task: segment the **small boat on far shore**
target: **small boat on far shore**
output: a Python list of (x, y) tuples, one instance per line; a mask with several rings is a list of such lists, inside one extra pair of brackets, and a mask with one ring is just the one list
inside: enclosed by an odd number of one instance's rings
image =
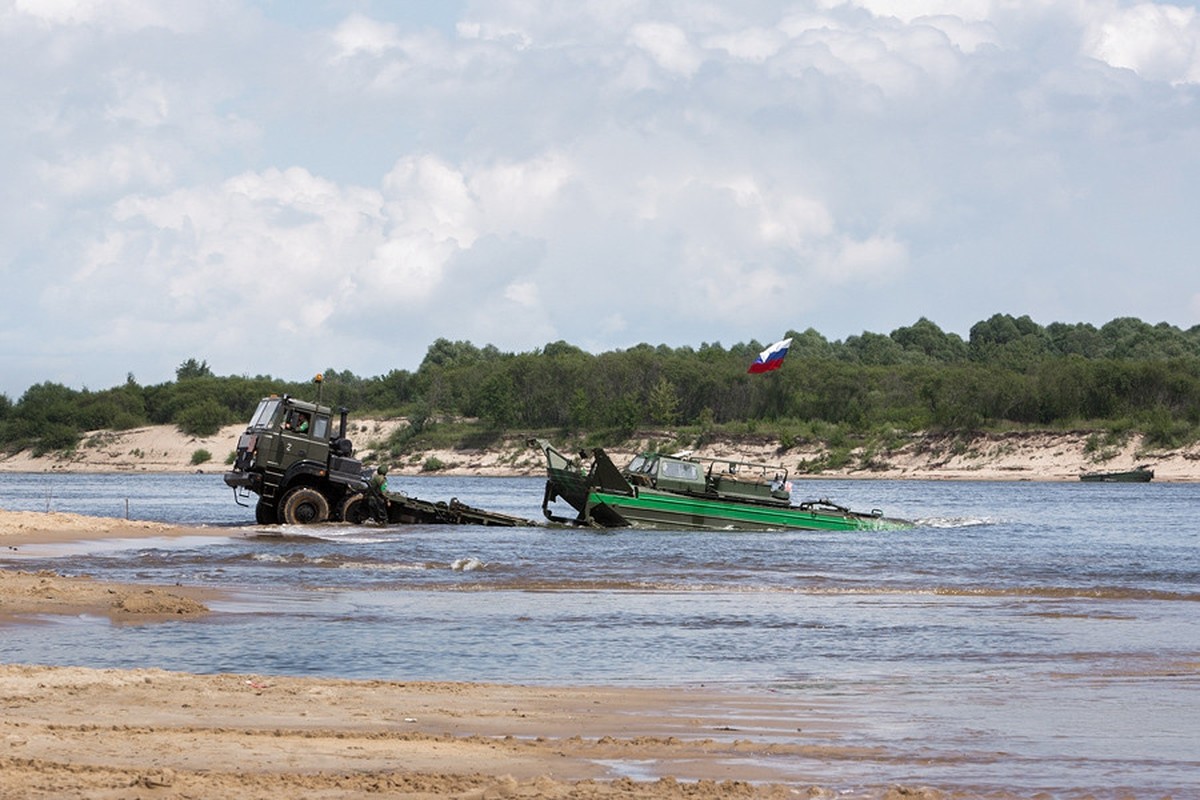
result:
[(1080, 475), (1080, 480), (1086, 482), (1142, 483), (1151, 481), (1154, 476), (1154, 471), (1146, 465), (1140, 465), (1131, 470), (1124, 471), (1084, 473)]

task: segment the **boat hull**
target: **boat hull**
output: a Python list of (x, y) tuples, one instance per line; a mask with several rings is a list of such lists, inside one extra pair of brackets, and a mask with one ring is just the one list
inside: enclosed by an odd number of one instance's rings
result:
[(1080, 476), (1080, 480), (1084, 482), (1127, 483), (1141, 483), (1150, 482), (1154, 476), (1153, 470), (1147, 469), (1137, 469), (1129, 471), (1102, 473), (1087, 473)]
[(821, 530), (842, 531), (865, 530), (888, 530), (912, 527), (911, 523), (878, 515), (820, 507), (806, 508), (802, 506), (772, 507), (683, 496), (641, 488), (634, 497), (594, 491), (589, 494), (585, 516), (590, 518), (619, 519), (629, 526), (681, 530)]

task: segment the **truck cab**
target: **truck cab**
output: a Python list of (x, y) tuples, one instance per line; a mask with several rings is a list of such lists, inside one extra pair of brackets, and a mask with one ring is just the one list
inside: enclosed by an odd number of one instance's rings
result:
[(362, 464), (354, 458), (352, 443), (345, 437), (347, 409), (340, 409), (340, 423), (335, 433), (333, 426), (332, 408), (282, 395), (262, 399), (238, 441), (233, 467), (224, 475), (224, 480), (234, 491), (235, 501), (245, 506), (250, 493), (258, 495), (254, 516), (259, 524), (310, 524), (342, 519), (342, 507), (352, 495), (365, 489)]

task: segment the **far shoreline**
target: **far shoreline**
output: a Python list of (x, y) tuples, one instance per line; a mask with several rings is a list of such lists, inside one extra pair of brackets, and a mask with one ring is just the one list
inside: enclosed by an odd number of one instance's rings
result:
[[(996, 433), (955, 434), (927, 433), (898, 437), (896, 446), (885, 452), (860, 449), (834, 454), (825, 443), (805, 442), (785, 449), (774, 436), (758, 435), (713, 440), (691, 449), (697, 457), (734, 458), (785, 467), (793, 481), (843, 480), (847, 479), (1076, 482), (1086, 472), (1125, 471), (1144, 465), (1154, 470), (1154, 482), (1200, 482), (1200, 442), (1173, 449), (1151, 448), (1142, 436), (1133, 434), (1102, 449), (1097, 448), (1095, 431), (1013, 431)], [(28, 451), (0, 454), (0, 474), (202, 474), (220, 476), (245, 425), (226, 426), (209, 438), (192, 437), (167, 424), (122, 431), (90, 431), (76, 450), (35, 456)], [(395, 476), (468, 477), (540, 477), (546, 473), (541, 455), (526, 445), (524, 435), (507, 436), (484, 448), (443, 448), (390, 456), (384, 445), (392, 431), (406, 423), (401, 420), (366, 420), (351, 432), (356, 444), (355, 455), (367, 465), (387, 463)], [(678, 449), (678, 437), (670, 431), (640, 431), (626, 442), (604, 448), (618, 465), (641, 451)]]

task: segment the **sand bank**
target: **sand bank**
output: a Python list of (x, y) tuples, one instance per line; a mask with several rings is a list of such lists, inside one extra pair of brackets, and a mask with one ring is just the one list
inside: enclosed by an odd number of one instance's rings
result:
[(195, 530), (158, 522), (97, 517), (61, 512), (13, 511), (0, 508), (0, 546), (14, 546), (26, 544), (121, 538), (140, 538), (189, 535), (199, 533)]
[(202, 599), (215, 596), (210, 592), (190, 587), (164, 587), (116, 584), (94, 581), (85, 577), (68, 577), (47, 571), (29, 572), (14, 570), (0, 570), (0, 624), (15, 619), (47, 614), (100, 615), (119, 621), (142, 620), (202, 615), (209, 611)]
[[(0, 624), (13, 617), (46, 614), (85, 614), (107, 616), (115, 620), (143, 620), (201, 615), (209, 612), (204, 601), (215, 596), (213, 592), (192, 587), (168, 587), (114, 584), (94, 581), (84, 576), (66, 576), (43, 571), (0, 570)], [(93, 517), (59, 512), (12, 511), (0, 509), (0, 548), (17, 552), (25, 545), (93, 540), (181, 536), (199, 534), (203, 532), (154, 522)]]

